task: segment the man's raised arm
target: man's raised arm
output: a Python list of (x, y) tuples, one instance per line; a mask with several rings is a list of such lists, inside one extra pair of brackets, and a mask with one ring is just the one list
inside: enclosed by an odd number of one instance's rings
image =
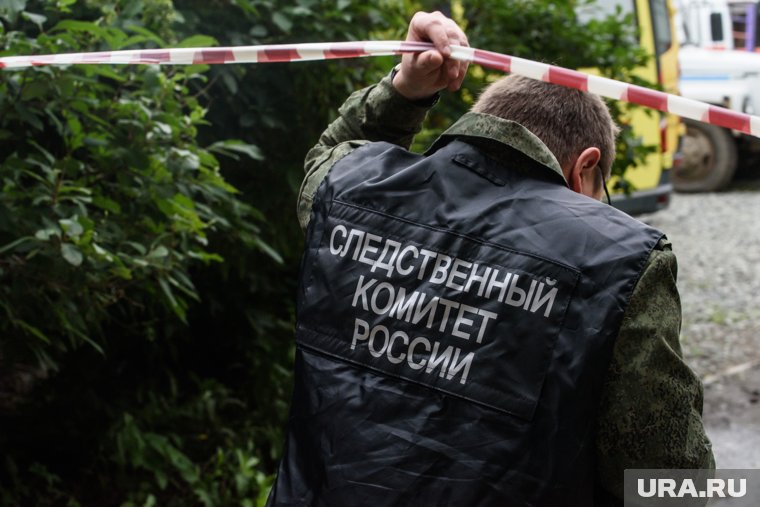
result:
[(421, 53), (405, 54), (393, 75), (382, 79), (379, 83), (353, 93), (339, 109), (339, 116), (322, 134), (316, 146), (308, 152), (305, 162), (305, 177), (300, 190), (298, 204), (298, 217), (303, 230), (308, 226), (313, 195), (330, 168), (339, 160), (366, 142), (383, 141), (409, 148), (415, 134), (419, 132), (426, 113), (436, 102), (438, 91), (445, 89), (455, 92), (461, 85), (469, 64), (449, 59), (451, 45), (467, 45), (467, 38), (454, 21), (439, 13), (425, 13), (419, 12), (411, 19), (406, 41), (433, 42), (435, 49)]

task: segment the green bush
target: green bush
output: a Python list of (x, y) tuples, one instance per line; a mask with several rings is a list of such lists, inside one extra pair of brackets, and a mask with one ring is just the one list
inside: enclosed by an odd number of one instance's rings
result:
[[(206, 108), (191, 91), (207, 82), (206, 67), (103, 66), (44, 67), (0, 73), (0, 330), (0, 374), (3, 426), (13, 430), (0, 434), (7, 487), (0, 488), (4, 504), (35, 504), (113, 495), (115, 503), (132, 498), (142, 503), (159, 491), (187, 491), (210, 506), (229, 496), (224, 487), (254, 499), (265, 479), (256, 467), (252, 441), (232, 452), (221, 450), (227, 429), (219, 417), (242, 404), (216, 376), (204, 377), (186, 368), (192, 354), (202, 354), (189, 331), (189, 307), (219, 304), (206, 298), (193, 277), (224, 261), (220, 250), (232, 243), (263, 265), (283, 262), (260, 235), (261, 213), (238, 198), (238, 191), (221, 176), (218, 157), (261, 159), (259, 148), (241, 141), (219, 140), (202, 147), (198, 141), (198, 128), (205, 123)], [(3, 8), (3, 54), (34, 54), (165, 45), (176, 13), (170, 2), (94, 2), (13, 2)], [(91, 481), (101, 484), (85, 493), (78, 490)], [(213, 485), (209, 478), (221, 474), (225, 479)], [(198, 37), (179, 42), (180, 46), (198, 42)]]

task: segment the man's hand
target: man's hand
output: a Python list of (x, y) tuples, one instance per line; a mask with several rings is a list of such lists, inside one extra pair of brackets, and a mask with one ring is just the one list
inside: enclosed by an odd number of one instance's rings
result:
[(419, 53), (406, 54), (402, 56), (401, 69), (396, 73), (393, 83), (394, 88), (407, 99), (416, 100), (429, 97), (444, 88), (454, 92), (462, 85), (469, 63), (450, 59), (451, 51), (450, 45), (468, 46), (467, 37), (455, 22), (439, 12), (430, 13), (418, 12), (411, 19), (406, 41), (415, 42), (433, 42), (435, 49)]

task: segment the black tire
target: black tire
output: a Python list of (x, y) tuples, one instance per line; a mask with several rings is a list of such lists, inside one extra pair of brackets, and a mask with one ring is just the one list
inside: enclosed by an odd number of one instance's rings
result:
[(682, 146), (683, 159), (680, 167), (674, 168), (671, 174), (671, 180), (676, 191), (683, 192), (705, 192), (721, 190), (731, 182), (736, 171), (737, 163), (737, 144), (727, 129), (692, 120), (684, 119), (687, 129)]

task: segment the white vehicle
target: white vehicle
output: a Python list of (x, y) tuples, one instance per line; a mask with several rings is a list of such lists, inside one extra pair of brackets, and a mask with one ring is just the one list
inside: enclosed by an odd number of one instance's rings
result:
[[(678, 26), (681, 43), (679, 62), (681, 70), (680, 91), (683, 96), (751, 114), (760, 113), (760, 53), (735, 49), (735, 36), (740, 35), (733, 26), (729, 2), (714, 0), (680, 0), (677, 4), (676, 22)], [(682, 191), (711, 191), (723, 188), (732, 180), (737, 167), (739, 150), (758, 150), (760, 146), (757, 139), (727, 129), (685, 119), (687, 131), (683, 141), (683, 162), (672, 176), (674, 187)]]

